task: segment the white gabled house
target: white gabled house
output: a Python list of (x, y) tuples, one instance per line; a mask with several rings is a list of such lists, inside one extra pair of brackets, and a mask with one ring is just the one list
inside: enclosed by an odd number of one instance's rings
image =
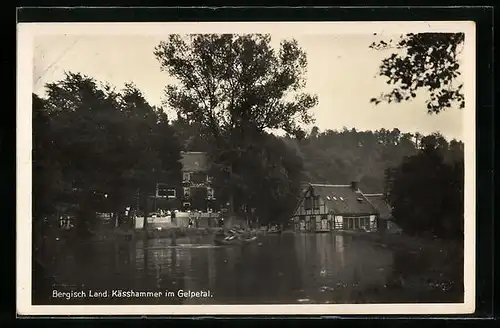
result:
[[(359, 230), (372, 231), (376, 230), (379, 224), (380, 210), (370, 201), (368, 197), (359, 190), (357, 181), (347, 185), (313, 184), (309, 184), (305, 190), (292, 219), (294, 223), (294, 230), (301, 231), (324, 232), (334, 230)], [(376, 194), (378, 202), (386, 204), (384, 199), (380, 199), (379, 194)]]

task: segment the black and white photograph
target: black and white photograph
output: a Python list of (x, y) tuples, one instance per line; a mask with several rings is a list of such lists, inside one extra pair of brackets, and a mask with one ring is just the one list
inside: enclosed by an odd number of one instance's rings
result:
[(473, 22), (407, 22), (85, 23), (18, 23), (17, 194), (17, 289), (19, 314), (110, 315), (135, 314), (190, 315), (269, 314), (460, 314), (475, 312), (475, 27)]

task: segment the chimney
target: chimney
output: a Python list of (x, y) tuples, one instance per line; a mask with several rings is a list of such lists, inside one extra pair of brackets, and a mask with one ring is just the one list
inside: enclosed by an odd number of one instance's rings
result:
[(358, 186), (358, 182), (356, 181), (352, 181), (351, 184), (351, 189), (352, 187), (353, 191), (357, 191), (355, 192), (359, 191)]

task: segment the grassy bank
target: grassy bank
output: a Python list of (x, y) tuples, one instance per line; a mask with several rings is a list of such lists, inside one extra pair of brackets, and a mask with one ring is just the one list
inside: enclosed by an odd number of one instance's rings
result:
[(221, 230), (221, 228), (197, 228), (175, 227), (170, 227), (170, 228), (158, 230), (159, 229), (149, 229), (145, 231), (141, 229), (135, 231), (135, 236), (138, 238), (169, 238), (175, 235), (175, 236), (179, 238), (186, 237), (191, 237), (209, 235), (215, 234)]
[(435, 239), (410, 236), (406, 234), (399, 234), (353, 231), (335, 231), (334, 233), (370, 241), (378, 244), (383, 247), (398, 248), (404, 248), (411, 251), (428, 250), (433, 250), (435, 251), (453, 249), (463, 249), (463, 244), (458, 241), (452, 240)]
[[(177, 238), (213, 235), (222, 230), (222, 227), (212, 227), (194, 228), (169, 226), (159, 229), (156, 227), (151, 227), (146, 230), (141, 229), (123, 228), (117, 228), (101, 227), (90, 231), (83, 235), (79, 235), (73, 230), (59, 230), (45, 236), (45, 245), (56, 243), (82, 244), (100, 242), (127, 242), (135, 239), (171, 238), (175, 235)], [(265, 234), (258, 231), (253, 232), (259, 235)]]

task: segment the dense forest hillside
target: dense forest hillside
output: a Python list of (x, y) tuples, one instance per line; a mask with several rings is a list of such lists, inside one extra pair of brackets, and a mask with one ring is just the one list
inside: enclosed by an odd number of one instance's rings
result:
[[(59, 212), (62, 203), (76, 213), (78, 230), (88, 232), (96, 212), (118, 213), (147, 203), (158, 181), (181, 182), (181, 151), (205, 151), (210, 159), (214, 187), (218, 200), (228, 205), (230, 214), (257, 217), (260, 221), (289, 221), (300, 196), (302, 182), (345, 184), (357, 179), (364, 193), (386, 193), (396, 219), (407, 232), (419, 234), (424, 231), (447, 237), (460, 236), (463, 225), (464, 145), (458, 140), (447, 140), (438, 134), (425, 136), (393, 130), (361, 131), (346, 128), (341, 131), (320, 131), (316, 126), (307, 134), (302, 128), (315, 122), (311, 111), (318, 103), (318, 95), (307, 93), (304, 87), (307, 81), (307, 55), (296, 40), (283, 40), (278, 50), (273, 49), (270, 35), (199, 35), (171, 35), (155, 47), (154, 53), (160, 69), (179, 82), (165, 86), (164, 106), (177, 114), (177, 118), (167, 117), (163, 109), (149, 104), (140, 90), (130, 83), (119, 91), (107, 83), (79, 73), (67, 72), (62, 80), (45, 84), (46, 97), (33, 94), (33, 209), (35, 222), (44, 222), (44, 216)], [(459, 103), (459, 109), (464, 106), (461, 84), (454, 91), (447, 86), (459, 73), (455, 52), (464, 35), (437, 35), (431, 34), (403, 35), (396, 45), (421, 55), (399, 58), (395, 53), (383, 61), (379, 71), (395, 89), (390, 93), (370, 100), (375, 104), (406, 101), (416, 96), (417, 88), (431, 88), (426, 111), (438, 113)], [(421, 65), (434, 58), (445, 59), (453, 69), (429, 71), (413, 64), (416, 58)], [(287, 136), (278, 137), (266, 131), (283, 130)], [(441, 54), (437, 57), (428, 53), (429, 48)], [(374, 49), (385, 48), (386, 43), (381, 41)]]
[[(447, 162), (463, 159), (463, 142), (453, 139), (448, 141), (438, 133), (427, 136), (416, 133), (404, 133), (397, 129), (381, 129), (374, 131), (360, 131), (355, 129), (331, 130), (321, 131), (315, 126), (310, 133), (301, 139), (286, 136), (281, 138), (287, 146), (301, 158), (303, 163), (302, 182), (334, 184), (347, 184), (351, 181), (358, 181), (361, 189), (367, 193), (380, 193), (385, 191), (386, 170), (400, 165), (405, 157), (416, 155), (422, 143), (425, 138), (434, 138)], [(206, 151), (210, 148), (200, 137), (195, 126), (185, 124), (180, 120), (174, 120), (173, 126), (186, 151)]]
[[(321, 133), (317, 128), (313, 128), (311, 133), (303, 140), (299, 141), (295, 139), (286, 138), (288, 144), (296, 150), (303, 160), (304, 166), (304, 179), (308, 181), (318, 183), (345, 184), (351, 181), (359, 181), (360, 187), (364, 192), (371, 193), (383, 192), (385, 188), (385, 170), (400, 165), (405, 157), (415, 155), (421, 145), (421, 141), (425, 136), (418, 134), (404, 133), (396, 129), (390, 130), (382, 129), (374, 131), (360, 131), (345, 128), (341, 131), (328, 130)], [(433, 134), (447, 160), (463, 157), (463, 142), (455, 140), (448, 141), (439, 134)]]

